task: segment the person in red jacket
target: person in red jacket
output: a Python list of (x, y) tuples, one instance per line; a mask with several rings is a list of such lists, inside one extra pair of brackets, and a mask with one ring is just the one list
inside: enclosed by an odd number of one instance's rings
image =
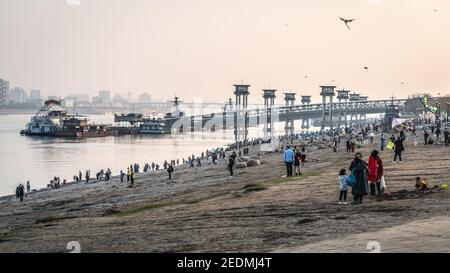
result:
[(376, 190), (379, 196), (381, 193), (381, 179), (383, 175), (383, 163), (380, 157), (379, 156), (379, 152), (376, 150), (374, 150), (369, 158), (368, 165), (369, 174), (368, 178), (370, 185), (370, 195), (373, 195), (372, 196), (376, 195)]

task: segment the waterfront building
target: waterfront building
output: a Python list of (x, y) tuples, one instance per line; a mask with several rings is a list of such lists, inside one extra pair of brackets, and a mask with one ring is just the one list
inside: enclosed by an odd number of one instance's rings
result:
[(24, 89), (20, 87), (15, 87), (11, 89), (9, 93), (9, 101), (13, 103), (11, 104), (20, 104), (25, 103), (28, 99), (28, 97)]
[(0, 79), (0, 105), (4, 105), (8, 104), (9, 88), (9, 82), (3, 79)]

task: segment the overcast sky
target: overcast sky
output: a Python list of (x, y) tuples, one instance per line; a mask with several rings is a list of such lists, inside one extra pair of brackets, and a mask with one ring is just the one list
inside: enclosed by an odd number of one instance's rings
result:
[[(252, 85), (250, 102), (262, 103), (261, 89), (271, 87), (283, 92), (288, 91), (311, 95), (316, 102), (319, 98), (319, 85), (329, 84), (359, 92), (374, 98), (385, 98), (394, 93), (396, 97), (405, 97), (415, 92), (450, 93), (450, 0), (212, 0), (81, 0), (81, 5), (68, 5), (78, 0), (0, 0), (0, 77), (9, 80), (11, 87), (20, 86), (26, 89), (38, 88), (47, 94), (62, 95), (75, 93), (95, 95), (101, 88), (124, 94), (131, 90), (134, 95), (147, 91), (156, 99), (165, 99), (177, 94), (188, 102), (200, 97), (205, 101), (224, 101), (232, 95), (233, 85), (242, 81)], [(357, 20), (351, 23), (351, 32), (337, 16)]]

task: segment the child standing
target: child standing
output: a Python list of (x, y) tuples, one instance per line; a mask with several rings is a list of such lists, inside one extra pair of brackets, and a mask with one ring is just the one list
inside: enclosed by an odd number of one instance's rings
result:
[(340, 190), (339, 201), (339, 205), (346, 205), (348, 185), (347, 181), (348, 177), (346, 174), (346, 170), (345, 169), (341, 169), (339, 175), (339, 182)]

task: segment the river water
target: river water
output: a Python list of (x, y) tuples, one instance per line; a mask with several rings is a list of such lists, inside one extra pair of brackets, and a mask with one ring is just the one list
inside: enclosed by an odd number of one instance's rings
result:
[[(127, 166), (134, 163), (139, 163), (142, 169), (144, 164), (154, 162), (160, 164), (166, 160), (181, 158), (193, 154), (197, 155), (206, 149), (216, 148), (233, 142), (233, 137), (222, 133), (191, 136), (128, 136), (81, 139), (63, 139), (20, 136), (20, 130), (24, 128), (32, 115), (12, 114), (14, 115), (0, 115), (0, 170), (2, 178), (0, 182), (0, 196), (14, 194), (16, 186), (21, 183), (25, 184), (29, 179), (32, 189), (44, 188), (53, 176), (57, 176), (71, 182), (73, 177), (80, 169), (84, 173), (87, 169), (91, 170), (91, 178), (97, 172), (102, 169), (110, 168), (115, 176), (121, 169), (125, 171)], [(90, 121), (103, 122), (111, 122), (114, 117), (110, 116), (89, 116)]]
[[(210, 133), (197, 133), (193, 135), (173, 135), (157, 136), (147, 135), (76, 139), (53, 138), (20, 136), (20, 132), (30, 120), (32, 114), (0, 114), (0, 170), (2, 178), (0, 182), (0, 196), (15, 194), (15, 189), (18, 184), (30, 181), (32, 189), (38, 189), (46, 186), (52, 178), (56, 176), (69, 181), (73, 181), (73, 176), (82, 171), (84, 177), (85, 170), (91, 170), (91, 177), (95, 177), (95, 173), (102, 169), (110, 168), (115, 176), (131, 164), (138, 163), (143, 168), (144, 164), (154, 162), (161, 165), (164, 160), (187, 158), (190, 154), (198, 155), (207, 149), (217, 148), (234, 142), (233, 131)], [(113, 119), (112, 115), (87, 116), (91, 123), (112, 123)], [(262, 128), (249, 130), (249, 137), (263, 137)], [(277, 123), (274, 128), (276, 134), (283, 134), (284, 123)], [(296, 128), (300, 128), (300, 124), (295, 124)]]

